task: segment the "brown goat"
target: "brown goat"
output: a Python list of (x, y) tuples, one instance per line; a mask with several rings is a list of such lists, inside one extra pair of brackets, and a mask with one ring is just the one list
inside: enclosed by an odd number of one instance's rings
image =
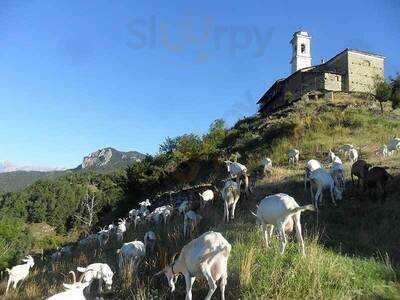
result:
[(354, 181), (353, 176), (356, 176), (357, 178), (357, 185), (359, 188), (360, 182), (361, 179), (363, 186), (364, 184), (364, 180), (366, 177), (368, 173), (369, 168), (371, 168), (371, 165), (369, 164), (364, 160), (358, 160), (352, 165), (351, 170), (351, 177), (352, 183), (354, 186)]
[(381, 195), (381, 203), (384, 203), (386, 199), (386, 194), (385, 187), (386, 183), (388, 180), (393, 178), (386, 170), (385, 168), (379, 167), (374, 167), (370, 169), (369, 169), (367, 173), (367, 175), (365, 179), (365, 187), (369, 189), (370, 193), (372, 188), (374, 190), (378, 189)]

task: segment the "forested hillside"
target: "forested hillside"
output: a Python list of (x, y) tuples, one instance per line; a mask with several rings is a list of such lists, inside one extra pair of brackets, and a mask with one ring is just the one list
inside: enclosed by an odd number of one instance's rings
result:
[(0, 192), (12, 192), (17, 191), (39, 180), (56, 179), (66, 174), (66, 171), (38, 172), (40, 171), (16, 171), (12, 172), (0, 173)]

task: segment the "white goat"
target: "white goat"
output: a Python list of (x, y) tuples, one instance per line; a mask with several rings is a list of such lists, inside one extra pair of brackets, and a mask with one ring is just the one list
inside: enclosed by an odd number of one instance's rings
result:
[(235, 178), (241, 175), (246, 175), (247, 171), (247, 167), (237, 162), (227, 161), (225, 161), (227, 168), (229, 175), (230, 173), (231, 178)]
[(133, 219), (134, 221), (136, 217), (140, 215), (140, 210), (134, 209), (133, 209), (129, 211), (128, 214), (128, 218), (133, 221)]
[[(70, 271), (73, 275), (74, 282), (71, 284), (63, 284), (65, 291), (58, 293), (46, 299), (49, 300), (72, 300), (70, 299), (77, 300), (86, 300), (86, 298), (84, 295), (84, 289), (90, 285), (90, 282), (83, 283), (81, 282), (76, 282), (76, 276), (74, 272)], [(83, 279), (83, 277), (80, 278)]]
[(348, 155), (351, 149), (354, 149), (354, 146), (350, 144), (344, 144), (339, 147), (339, 152), (344, 153), (346, 155)]
[(317, 169), (322, 168), (322, 166), (320, 162), (314, 159), (311, 159), (306, 163), (304, 179), (304, 183), (305, 191), (307, 188), (307, 183), (309, 180), (309, 174), (313, 171)]
[(124, 264), (129, 263), (129, 265), (134, 267), (136, 269), (142, 259), (146, 254), (146, 247), (144, 243), (140, 241), (131, 241), (133, 242), (124, 243), (121, 248), (117, 250), (117, 254), (119, 257), (118, 265), (119, 265), (120, 272), (122, 272)]
[(146, 247), (147, 248), (151, 251), (153, 251), (155, 246), (156, 238), (156, 236), (154, 232), (150, 230), (151, 231), (147, 231), (144, 236), (144, 243)]
[(272, 160), (269, 158), (264, 158), (260, 163), (260, 164), (262, 167), (262, 168), (264, 175), (267, 173), (268, 169), (270, 169), (272, 166)]
[[(297, 239), (301, 249), (301, 253), (305, 255), (301, 224), (300, 220), (301, 212), (305, 210), (309, 210), (314, 211), (315, 209), (313, 205), (299, 206), (293, 197), (282, 193), (277, 194), (265, 197), (260, 203), (257, 210), (257, 214), (253, 213), (261, 224), (263, 228), (265, 245), (269, 249), (269, 237), (270, 239), (275, 225), (281, 242), (281, 254), (284, 253), (287, 242), (285, 231), (286, 226), (290, 222), (295, 222)], [(268, 229), (270, 230), (268, 235)]]
[(357, 161), (358, 159), (358, 152), (357, 150), (353, 148), (354, 149), (350, 149), (349, 152), (349, 159), (351, 163), (353, 163)]
[(336, 155), (335, 153), (330, 150), (329, 149), (328, 157), (330, 158), (330, 162), (332, 163), (336, 163), (334, 162), (342, 164), (342, 160), (337, 156)]
[(183, 237), (190, 236), (191, 234), (197, 226), (200, 221), (201, 221), (202, 217), (201, 215), (191, 210), (187, 212), (186, 212), (184, 216), (183, 234), (185, 236)]
[(211, 190), (209, 189), (201, 193), (199, 193), (199, 195), (202, 201), (202, 207), (205, 207), (209, 202), (213, 203), (212, 202), (214, 198), (214, 192)]
[(335, 183), (335, 185), (343, 191), (345, 187), (345, 181), (344, 168), (343, 164), (337, 162), (333, 162), (330, 169), (330, 173)]
[(152, 212), (147, 217), (152, 220), (153, 220), (154, 223), (159, 224), (163, 221), (165, 226), (172, 215), (173, 211), (173, 207), (169, 205), (165, 205), (165, 206), (158, 207)]
[(197, 276), (205, 276), (209, 287), (209, 291), (205, 299), (209, 300), (212, 296), (217, 288), (217, 283), (220, 279), (221, 299), (225, 300), (225, 287), (227, 283), (227, 265), (231, 249), (229, 242), (218, 232), (209, 231), (185, 245), (182, 249), (179, 256), (175, 261), (173, 257), (171, 264), (166, 267), (155, 275), (161, 274), (165, 274), (172, 293), (175, 291), (175, 284), (178, 278), (179, 274), (184, 274), (186, 285), (186, 300), (192, 300), (192, 286)]
[(378, 154), (383, 156), (384, 157), (388, 157), (389, 155), (389, 151), (387, 145), (383, 144), (382, 144), (377, 152), (378, 152)]
[(146, 199), (146, 200), (139, 203), (140, 209), (139, 207), (139, 212), (141, 216), (145, 217), (149, 212), (148, 207), (151, 206), (150, 200), (148, 199)]
[(6, 268), (7, 273), (8, 271), (9, 277), (6, 290), (6, 294), (7, 294), (11, 284), (13, 284), (13, 288), (16, 289), (19, 282), (24, 280), (28, 277), (30, 268), (34, 267), (34, 259), (29, 255), (24, 259), (21, 260), (26, 263), (25, 264), (17, 265), (10, 269)]
[(127, 227), (126, 220), (124, 219), (119, 219), (119, 222), (116, 231), (116, 237), (118, 242), (122, 242), (124, 237), (125, 232), (127, 231)]
[(108, 264), (102, 263), (94, 263), (89, 265), (85, 268), (81, 267), (77, 267), (77, 270), (83, 274), (81, 281), (84, 283), (89, 283), (89, 295), (90, 293), (90, 285), (94, 280), (98, 280), (98, 291), (100, 294), (102, 293), (103, 283), (104, 282), (107, 289), (111, 290), (113, 282), (113, 276), (114, 274)]
[(51, 255), (51, 261), (56, 261), (60, 259), (64, 255), (70, 255), (72, 252), (72, 247), (70, 246), (63, 246), (65, 247), (57, 248), (58, 251), (57, 251)]
[(91, 245), (97, 241), (97, 235), (95, 234), (91, 234), (81, 239), (78, 243), (81, 248), (84, 248), (89, 246), (90, 245)]
[(99, 247), (104, 247), (107, 243), (109, 239), (110, 233), (111, 232), (107, 229), (104, 228), (98, 232), (96, 238), (97, 236), (97, 240)]
[(229, 223), (229, 216), (233, 221), (234, 217), (235, 209), (240, 197), (240, 182), (239, 184), (234, 181), (230, 180), (228, 180), (227, 182), (226, 180), (224, 187), (222, 191), (222, 197), (224, 201), (224, 220)]
[(390, 139), (388, 145), (388, 150), (391, 151), (396, 151), (400, 149), (400, 138), (396, 138), (394, 137)]
[(116, 231), (117, 227), (115, 224), (109, 224), (108, 227), (108, 229), (110, 233), (114, 233)]
[(299, 160), (299, 156), (300, 152), (298, 149), (291, 149), (288, 151), (288, 155), (289, 163), (296, 164), (297, 164)]
[[(322, 204), (323, 192), (326, 188), (330, 190), (331, 198), (332, 202), (336, 205), (335, 198), (340, 201), (342, 198), (342, 192), (339, 188), (335, 186), (335, 183), (330, 173), (324, 169), (320, 168), (311, 172), (309, 178), (311, 182), (310, 193), (311, 191), (311, 198), (314, 199), (315, 204), (315, 208), (318, 209), (318, 203)], [(313, 193), (313, 189), (317, 189), (315, 195)]]
[(185, 201), (182, 201), (179, 206), (178, 208), (178, 212), (181, 214), (184, 214), (189, 208), (189, 203), (186, 199)]

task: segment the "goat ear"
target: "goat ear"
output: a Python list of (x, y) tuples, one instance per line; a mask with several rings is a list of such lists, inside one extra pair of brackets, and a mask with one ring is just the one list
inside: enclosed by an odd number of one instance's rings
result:
[(63, 284), (64, 288), (65, 288), (69, 290), (73, 289), (74, 285), (70, 284), (64, 284), (66, 283)]

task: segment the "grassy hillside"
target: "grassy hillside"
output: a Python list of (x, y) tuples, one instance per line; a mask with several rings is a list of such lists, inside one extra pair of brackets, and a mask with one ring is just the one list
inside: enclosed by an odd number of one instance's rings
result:
[[(400, 286), (398, 282), (400, 258), (400, 230), (397, 225), (400, 208), (398, 192), (400, 153), (385, 159), (375, 155), (379, 145), (398, 133), (400, 128), (400, 120), (396, 111), (385, 111), (383, 115), (379, 113), (379, 107), (365, 99), (344, 97), (328, 103), (299, 101), (295, 106), (268, 118), (257, 116), (242, 120), (227, 132), (224, 145), (231, 153), (238, 151), (241, 155), (240, 161), (252, 168), (256, 167), (260, 159), (266, 156), (273, 158), (274, 167), (267, 177), (259, 181), (250, 199), (240, 200), (235, 221), (229, 224), (222, 224), (222, 202), (217, 202), (213, 207), (201, 212), (204, 218), (199, 227), (196, 236), (210, 229), (221, 232), (232, 245), (227, 292), (227, 299), (286, 298), (314, 298), (323, 299), (378, 298), (391, 299), (400, 298)], [(303, 173), (304, 162), (315, 157), (328, 167), (326, 152), (330, 149), (336, 150), (342, 143), (351, 143), (356, 146), (363, 158), (375, 165), (386, 166), (394, 178), (387, 187), (388, 198), (385, 204), (372, 201), (367, 193), (353, 186), (348, 178), (350, 165), (345, 163), (347, 179), (345, 197), (337, 207), (331, 205), (328, 196), (324, 196), (324, 205), (318, 213), (306, 212), (301, 215), (306, 247), (306, 257), (301, 256), (293, 235), (283, 256), (279, 254), (279, 241), (274, 236), (272, 249), (264, 249), (261, 233), (249, 211), (255, 209), (256, 205), (265, 195), (280, 192), (290, 194), (301, 204), (310, 202), (310, 195), (304, 192)], [(169, 257), (189, 241), (182, 239), (182, 217), (176, 216), (168, 227), (143, 225), (136, 229), (130, 229), (125, 240), (142, 239), (146, 230), (153, 229), (160, 238), (155, 253), (148, 256), (137, 271), (127, 270), (127, 277), (116, 274), (112, 292), (105, 293), (104, 299), (166, 299), (170, 297), (166, 281), (163, 277), (153, 277)], [(38, 299), (62, 290), (62, 282), (66, 281), (64, 275), (77, 267), (94, 262), (107, 262), (115, 272), (117, 267), (115, 251), (121, 245), (113, 240), (103, 252), (90, 249), (84, 251), (76, 250), (71, 258), (58, 263), (39, 262), (19, 294), (13, 292), (7, 299)], [(299, 166), (289, 166), (286, 157), (288, 148), (298, 148), (302, 154)], [(205, 296), (208, 289), (203, 279), (195, 283), (193, 293), (195, 300)], [(176, 299), (183, 299), (185, 292), (183, 278), (178, 281)], [(4, 278), (0, 283), (0, 295), (4, 292), (6, 283)]]

